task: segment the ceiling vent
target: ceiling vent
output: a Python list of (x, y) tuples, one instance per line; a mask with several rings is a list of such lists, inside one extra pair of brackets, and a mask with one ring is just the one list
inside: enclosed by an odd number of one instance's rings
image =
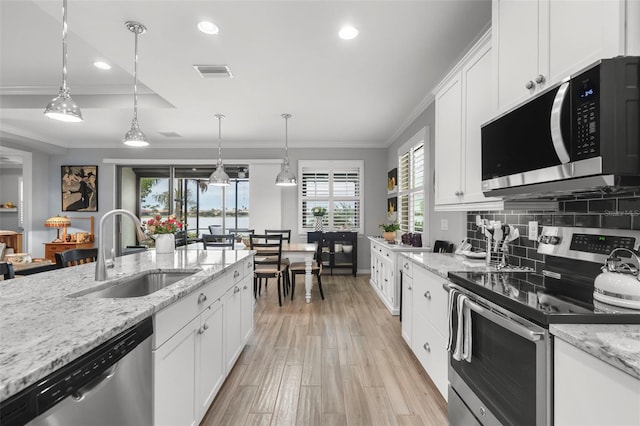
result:
[(233, 77), (230, 71), (228, 66), (224, 65), (195, 65), (193, 66), (203, 78), (229, 78)]

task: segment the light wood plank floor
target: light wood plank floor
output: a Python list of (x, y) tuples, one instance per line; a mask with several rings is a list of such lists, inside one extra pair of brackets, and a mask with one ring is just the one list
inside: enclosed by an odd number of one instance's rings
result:
[(202, 422), (202, 426), (237, 425), (399, 425), (447, 425), (446, 403), (401, 337), (401, 325), (397, 317), (392, 317), (380, 301), (368, 282), (370, 276), (322, 275), (325, 300), (321, 301), (315, 280), (311, 304), (305, 304), (303, 279), (298, 278), (294, 301), (286, 300), (279, 308), (275, 282), (270, 282), (267, 292), (263, 291), (256, 304), (254, 333)]

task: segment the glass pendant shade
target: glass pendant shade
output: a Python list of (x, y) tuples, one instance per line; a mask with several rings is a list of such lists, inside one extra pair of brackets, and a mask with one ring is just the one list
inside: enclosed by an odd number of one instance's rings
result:
[(282, 166), (282, 170), (277, 176), (275, 182), (276, 186), (297, 186), (297, 181), (296, 176), (290, 171), (288, 153), (288, 119), (291, 118), (291, 114), (286, 113), (281, 115), (285, 120), (285, 157)]
[(230, 182), (230, 178), (225, 171), (221, 156), (221, 120), (226, 117), (221, 114), (216, 114), (215, 116), (218, 120), (219, 133), (218, 142), (218, 159), (216, 169), (209, 177), (209, 185), (218, 186), (229, 186)]
[(128, 146), (137, 147), (149, 146), (149, 142), (145, 134), (140, 129), (137, 117), (137, 75), (138, 53), (138, 36), (147, 30), (143, 24), (132, 21), (128, 21), (124, 24), (128, 30), (134, 33), (135, 37), (134, 70), (134, 109), (131, 127), (123, 139), (123, 143)]
[(63, 0), (63, 6), (62, 10), (63, 20), (63, 30), (62, 34), (63, 50), (62, 85), (59, 94), (48, 103), (44, 113), (46, 117), (65, 122), (80, 122), (84, 120), (80, 109), (70, 96), (67, 84), (67, 0)]

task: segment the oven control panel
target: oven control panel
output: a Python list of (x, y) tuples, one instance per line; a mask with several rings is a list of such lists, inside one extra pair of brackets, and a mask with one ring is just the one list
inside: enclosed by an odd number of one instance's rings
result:
[(573, 235), (571, 242), (570, 250), (582, 251), (583, 252), (607, 255), (616, 248), (625, 248), (631, 250), (633, 250), (635, 243), (635, 238), (629, 237), (610, 235), (584, 234), (577, 233)]

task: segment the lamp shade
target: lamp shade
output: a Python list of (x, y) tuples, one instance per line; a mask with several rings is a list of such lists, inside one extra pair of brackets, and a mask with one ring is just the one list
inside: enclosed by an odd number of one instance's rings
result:
[(83, 121), (81, 110), (71, 97), (67, 89), (61, 89), (60, 94), (50, 101), (45, 110), (45, 114), (47, 117), (66, 122), (79, 122)]
[(56, 228), (63, 228), (71, 225), (71, 222), (69, 218), (65, 216), (61, 216), (57, 215), (57, 216), (49, 218), (44, 222), (45, 227)]
[(297, 186), (297, 181), (296, 176), (290, 171), (288, 161), (286, 161), (283, 165), (281, 172), (277, 175), (276, 180), (276, 185), (281, 186)]

